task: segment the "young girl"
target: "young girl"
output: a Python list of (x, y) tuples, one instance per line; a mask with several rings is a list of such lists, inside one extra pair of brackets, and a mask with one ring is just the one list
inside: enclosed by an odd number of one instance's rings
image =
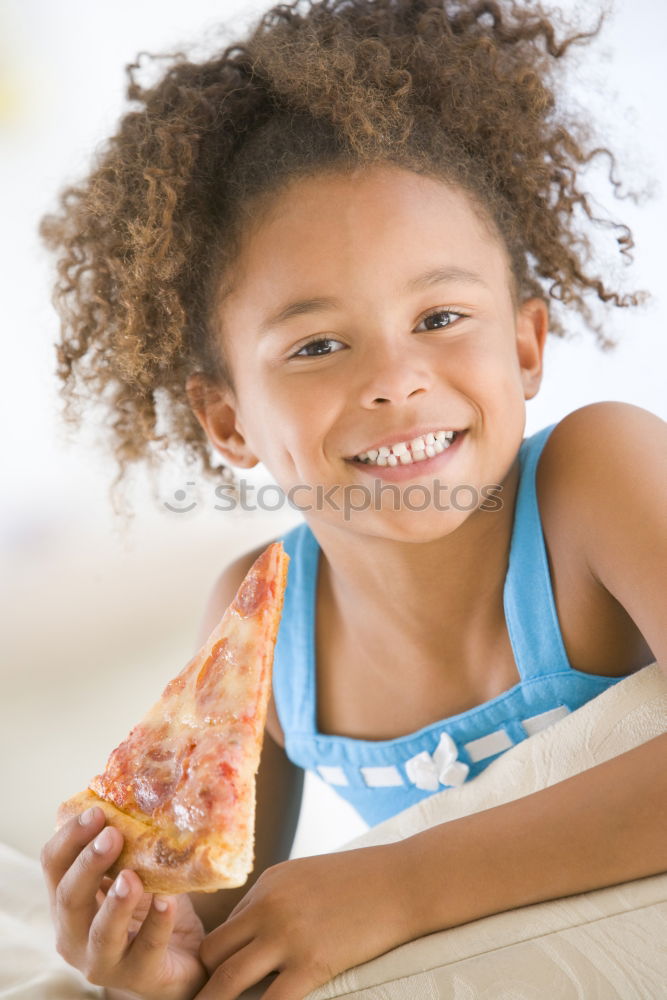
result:
[[(304, 512), (304, 522), (282, 539), (292, 559), (258, 786), (256, 869), (248, 886), (207, 897), (150, 898), (132, 871), (105, 878), (123, 840), (96, 809), (65, 825), (46, 845), (43, 858), (61, 953), (116, 998), (230, 1000), (271, 974), (266, 1000), (297, 1000), (337, 973), (409, 940), (503, 910), (645, 876), (667, 869), (665, 736), (537, 794), (434, 828), (392, 845), (288, 861), (306, 767), (314, 770), (374, 824), (430, 794), (471, 780), (503, 751), (655, 659), (667, 665), (665, 602), (667, 429), (661, 419), (631, 404), (595, 403), (525, 439), (525, 404), (539, 389), (547, 330), (563, 335), (568, 314), (578, 311), (608, 344), (590, 300), (625, 308), (637, 304), (588, 269), (590, 244), (580, 220), (597, 221), (577, 173), (593, 156), (582, 124), (568, 119), (555, 101), (551, 83), (568, 47), (590, 36), (564, 34), (536, 4), (439, 0), (325, 0), (299, 11), (297, 3), (271, 9), (246, 41), (201, 64), (176, 57), (157, 84), (142, 89), (131, 66), (129, 96), (135, 104), (85, 184), (64, 194), (61, 215), (44, 220), (45, 237), (61, 252), (59, 298), (65, 322), (58, 367), (70, 401), (81, 386), (109, 401), (120, 468), (178, 440), (213, 474), (209, 444), (236, 469), (263, 463)], [(259, 549), (223, 569), (202, 623), (202, 642), (227, 606)], [(618, 225), (621, 252), (632, 247), (629, 231)]]

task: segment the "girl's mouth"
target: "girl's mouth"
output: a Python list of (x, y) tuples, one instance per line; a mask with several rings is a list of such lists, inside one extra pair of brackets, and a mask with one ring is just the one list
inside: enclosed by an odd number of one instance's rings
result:
[(369, 473), (391, 481), (402, 481), (418, 475), (428, 474), (452, 458), (459, 450), (466, 430), (456, 431), (437, 431), (414, 440), (360, 454), (347, 461)]

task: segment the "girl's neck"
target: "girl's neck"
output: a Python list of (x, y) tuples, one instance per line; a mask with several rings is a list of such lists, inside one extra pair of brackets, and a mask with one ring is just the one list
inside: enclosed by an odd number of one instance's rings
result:
[[(362, 543), (357, 534), (323, 530), (317, 525), (311, 526), (321, 548), (318, 588), (319, 597), (327, 606), (330, 617), (346, 633), (366, 637), (379, 629), (387, 642), (400, 648), (406, 645), (438, 657), (445, 655), (459, 662), (476, 660), (480, 652), (479, 643), (504, 626), (502, 594), (508, 565), (519, 470), (517, 458), (503, 484), (501, 510), (473, 512), (453, 533), (428, 543), (418, 544), (391, 541), (374, 536), (365, 536)], [(360, 547), (363, 543), (364, 558), (360, 558)]]

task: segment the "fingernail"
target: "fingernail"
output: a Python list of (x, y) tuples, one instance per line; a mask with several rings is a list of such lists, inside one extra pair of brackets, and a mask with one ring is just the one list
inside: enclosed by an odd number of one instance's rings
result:
[(155, 896), (153, 900), (153, 904), (155, 908), (158, 912), (163, 912), (167, 910), (168, 906), (168, 902), (166, 899), (156, 896)]
[(117, 877), (114, 883), (113, 890), (115, 895), (122, 899), (126, 898), (129, 894), (130, 889), (128, 884), (122, 873), (117, 876)]
[(80, 815), (79, 820), (82, 825), (88, 825), (92, 823), (96, 817), (96, 807), (89, 807)]
[(106, 827), (96, 838), (93, 843), (94, 850), (99, 854), (105, 853), (111, 849), (113, 842), (113, 836), (109, 827)]

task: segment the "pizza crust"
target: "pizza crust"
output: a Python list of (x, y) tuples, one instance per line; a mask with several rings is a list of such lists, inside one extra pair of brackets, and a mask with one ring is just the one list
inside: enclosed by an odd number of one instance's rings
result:
[[(59, 808), (57, 820), (58, 826), (87, 809), (95, 806), (103, 810), (109, 824), (119, 830), (125, 842), (119, 857), (106, 873), (113, 878), (123, 869), (132, 869), (140, 877), (145, 890), (151, 893), (174, 894), (192, 891), (199, 892), (213, 892), (223, 888), (241, 887), (247, 880), (247, 873), (252, 867), (252, 857), (241, 856), (218, 833), (209, 837), (181, 834), (171, 837), (164, 828), (154, 827), (119, 810), (115, 805), (101, 798), (89, 788), (66, 800)], [(231, 866), (228, 861), (230, 854), (235, 859)]]

